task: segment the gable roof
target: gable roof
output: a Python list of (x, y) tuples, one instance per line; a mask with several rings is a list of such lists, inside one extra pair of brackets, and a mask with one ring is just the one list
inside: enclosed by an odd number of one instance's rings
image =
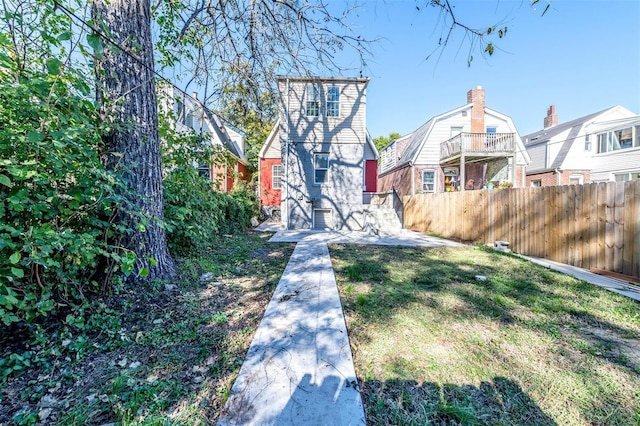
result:
[[(396, 163), (388, 171), (404, 166), (409, 163), (415, 163), (428, 140), (431, 132), (436, 123), (446, 117), (473, 107), (473, 103), (469, 103), (432, 117), (415, 131), (398, 139), (383, 149), (387, 149), (397, 142), (410, 137), (405, 149)], [(518, 151), (522, 156), (527, 164), (530, 162), (530, 157), (526, 150), (511, 118), (511, 117), (486, 107), (484, 109), (485, 114), (493, 115), (501, 118), (511, 124), (516, 134), (517, 139)]]
[(614, 106), (601, 111), (584, 116), (579, 118), (537, 131), (533, 133), (523, 136), (525, 146), (535, 145), (535, 144), (546, 141), (574, 127), (581, 126), (594, 119), (598, 116), (615, 108)]
[(272, 129), (264, 142), (258, 155), (258, 158), (264, 158), (269, 148), (275, 139), (279, 131), (280, 123), (280, 119), (278, 118)]
[(419, 154), (422, 150), (435, 123), (444, 117), (458, 112), (471, 107), (474, 104), (467, 104), (433, 117), (411, 134), (411, 137), (404, 151), (396, 164), (393, 168), (399, 167), (410, 162), (415, 162)]
[(562, 141), (562, 145), (559, 150), (552, 163), (546, 168), (551, 169), (561, 168), (575, 140), (584, 126), (589, 124), (597, 119), (597, 117), (618, 108), (622, 108), (619, 104), (618, 105), (563, 123), (532, 133), (523, 137), (526, 148), (542, 143), (546, 143), (551, 139), (567, 131), (570, 131), (566, 138)]
[(227, 131), (223, 122), (218, 115), (215, 114), (201, 104), (200, 104), (203, 109), (204, 113), (211, 124), (212, 130), (221, 142), (223, 146), (243, 163), (246, 165), (247, 163), (242, 150), (235, 141), (232, 140)]

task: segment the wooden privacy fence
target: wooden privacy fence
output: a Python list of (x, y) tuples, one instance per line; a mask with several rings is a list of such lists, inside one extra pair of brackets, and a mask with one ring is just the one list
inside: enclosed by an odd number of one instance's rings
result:
[(435, 194), (421, 194), (404, 198), (404, 227), (426, 233), (430, 232), (446, 237), (488, 244), (501, 240), (509, 241), (511, 250), (522, 254), (549, 259), (587, 269), (592, 267), (633, 276), (640, 277), (640, 180), (626, 182), (615, 182), (549, 187), (470, 191)]

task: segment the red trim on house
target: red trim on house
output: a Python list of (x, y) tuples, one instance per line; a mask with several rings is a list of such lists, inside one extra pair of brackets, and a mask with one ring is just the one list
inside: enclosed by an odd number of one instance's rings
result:
[(377, 160), (366, 160), (365, 165), (365, 192), (377, 192), (378, 168), (378, 164)]
[(276, 189), (272, 188), (272, 175), (273, 165), (282, 164), (281, 158), (266, 158), (268, 159), (261, 158), (259, 170), (260, 176), (260, 201), (263, 206), (279, 206), (281, 203), (281, 189)]

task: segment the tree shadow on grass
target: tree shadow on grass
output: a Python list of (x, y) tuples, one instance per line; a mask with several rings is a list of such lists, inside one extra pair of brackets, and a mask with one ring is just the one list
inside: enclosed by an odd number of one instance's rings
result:
[(394, 380), (383, 381), (375, 380), (365, 380), (362, 384), (363, 400), (368, 425), (394, 424), (413, 425), (435, 424), (440, 425), (556, 425), (557, 423), (543, 412), (529, 396), (513, 381), (503, 377), (494, 377), (492, 381), (482, 382), (479, 386), (446, 384), (442, 385), (430, 382), (420, 384), (414, 381)]
[[(530, 336), (536, 336), (537, 342), (533, 350), (540, 351), (539, 360), (579, 381), (595, 400), (586, 405), (577, 402), (574, 406), (585, 419), (601, 420), (606, 413), (613, 410), (620, 419), (633, 419), (632, 391), (619, 393), (626, 385), (637, 383), (637, 375), (640, 371), (640, 319), (637, 314), (638, 302), (608, 292), (596, 286), (538, 266), (514, 256), (468, 248), (463, 256), (456, 255), (457, 249), (433, 249), (358, 247), (334, 245), (331, 250), (344, 309), (350, 325), (350, 336), (356, 345), (365, 344), (382, 330), (398, 331), (396, 319), (409, 316), (411, 321), (428, 321), (427, 330), (442, 329), (446, 339), (456, 343), (458, 330), (473, 329), (480, 334), (480, 342), (467, 350), (483, 353), (492, 348), (499, 352), (498, 358), (510, 355), (502, 352), (514, 342), (501, 342), (504, 334), (512, 337), (515, 342), (527, 342)], [(627, 383), (618, 390), (606, 383), (623, 376)], [(486, 333), (498, 342), (483, 342), (481, 333)], [(399, 345), (401, 341), (386, 344)], [(487, 278), (479, 280), (477, 274)], [(414, 333), (412, 339), (420, 338)]]

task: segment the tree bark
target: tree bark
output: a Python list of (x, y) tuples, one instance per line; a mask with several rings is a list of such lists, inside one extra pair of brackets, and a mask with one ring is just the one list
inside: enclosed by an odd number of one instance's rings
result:
[(162, 171), (154, 72), (153, 46), (151, 36), (151, 19), (150, 0), (92, 0), (92, 8), (96, 27), (108, 28), (108, 35), (121, 49), (116, 48), (103, 40), (104, 49), (96, 54), (96, 94), (102, 118), (113, 124), (113, 130), (103, 138), (107, 152), (106, 166), (123, 177), (128, 189), (125, 196), (130, 207), (119, 211), (118, 220), (132, 231), (124, 235), (123, 246), (136, 253), (137, 258), (133, 276), (139, 279), (138, 274), (144, 267), (150, 269), (147, 279), (175, 277), (176, 265), (168, 250), (165, 230), (162, 226), (164, 218), (162, 183)]

